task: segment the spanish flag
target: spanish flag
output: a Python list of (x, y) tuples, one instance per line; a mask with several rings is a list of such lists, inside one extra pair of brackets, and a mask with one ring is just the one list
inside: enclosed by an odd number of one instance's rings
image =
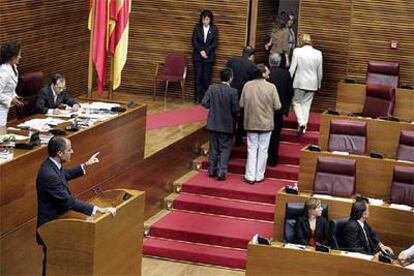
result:
[(112, 61), (112, 68), (113, 90), (117, 89), (120, 85), (121, 81), (121, 72), (126, 62), (127, 58), (128, 45), (129, 27), (129, 15), (131, 11), (131, 0), (111, 0), (110, 6), (109, 17), (109, 50), (113, 58)]
[(96, 73), (97, 77), (97, 86), (98, 94), (101, 95), (103, 94), (103, 89), (106, 82), (106, 69), (108, 46), (108, 20), (110, 0), (90, 0), (89, 4), (90, 10), (89, 20), (88, 24), (89, 30), (93, 32), (92, 43), (92, 60), (95, 66)]

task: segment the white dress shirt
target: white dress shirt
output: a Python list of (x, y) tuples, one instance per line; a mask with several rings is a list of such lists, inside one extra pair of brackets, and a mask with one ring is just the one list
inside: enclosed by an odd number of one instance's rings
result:
[(204, 37), (204, 42), (206, 42), (208, 33), (209, 31), (210, 25), (206, 26), (203, 25)]

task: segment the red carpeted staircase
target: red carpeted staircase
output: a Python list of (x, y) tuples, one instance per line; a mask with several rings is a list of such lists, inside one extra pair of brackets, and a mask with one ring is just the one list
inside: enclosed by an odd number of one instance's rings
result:
[(300, 150), (307, 144), (317, 144), (318, 140), (319, 118), (317, 114), (312, 114), (307, 133), (299, 137), (292, 128), (296, 128), (294, 116), (290, 115), (285, 121), (286, 129), (282, 130), (281, 139), (279, 166), (266, 168), (266, 181), (253, 185), (249, 185), (243, 182), (243, 178), (246, 154), (246, 145), (233, 148), (232, 157), (229, 163), (229, 172), (226, 181), (219, 181), (208, 177), (206, 171), (208, 164), (207, 157), (200, 161), (202, 170), (180, 182), (176, 183), (176, 189), (180, 193), (170, 195), (166, 200), (169, 207), (168, 213), (150, 226), (149, 235), (144, 241), (144, 255), (240, 269), (245, 269), (247, 254), (247, 244), (256, 233), (267, 238), (272, 237), (276, 194), (288, 184), (298, 179)]

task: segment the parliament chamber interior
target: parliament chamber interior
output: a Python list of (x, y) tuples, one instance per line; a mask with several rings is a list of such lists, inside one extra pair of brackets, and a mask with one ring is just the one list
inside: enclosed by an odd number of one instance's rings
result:
[(414, 0), (213, 0), (209, 1), (139, 0), (7, 0), (0, 3), (0, 275), (191, 275), (253, 276), (270, 275), (414, 275)]

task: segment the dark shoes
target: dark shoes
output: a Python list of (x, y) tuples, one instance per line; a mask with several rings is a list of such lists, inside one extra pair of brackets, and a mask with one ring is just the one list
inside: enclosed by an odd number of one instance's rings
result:
[(306, 129), (305, 125), (301, 125), (300, 127), (299, 125), (298, 134), (299, 135), (301, 136), (305, 134)]
[(218, 174), (215, 172), (209, 172), (208, 175), (209, 178), (213, 178), (217, 177), (218, 182), (219, 181), (223, 181), (226, 180), (226, 174)]
[(209, 178), (213, 178), (217, 176), (217, 173), (215, 172), (209, 172), (208, 175)]

